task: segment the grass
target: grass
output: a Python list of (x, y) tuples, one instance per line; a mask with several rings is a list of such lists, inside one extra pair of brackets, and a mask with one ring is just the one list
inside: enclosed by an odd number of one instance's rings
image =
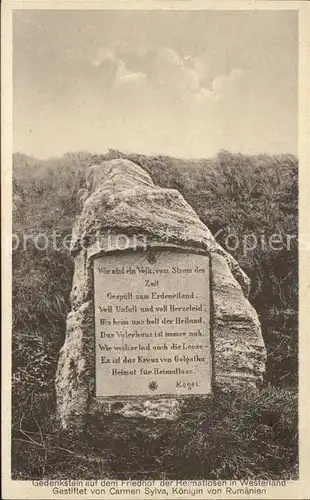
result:
[(83, 435), (58, 431), (50, 421), (50, 430), (38, 428), (34, 431), (26, 431), (22, 428), (13, 430), (13, 475), (14, 479), (66, 478), (93, 479), (104, 477), (122, 479), (198, 479), (207, 478), (236, 479), (249, 478), (272, 479), (295, 479), (298, 473), (296, 466), (298, 451), (298, 436), (297, 398), (292, 390), (276, 390), (269, 386), (258, 395), (245, 394), (215, 395), (212, 402), (204, 402), (195, 397), (185, 403), (178, 421), (152, 421), (142, 418), (129, 418), (118, 416), (109, 416), (99, 423), (89, 415), (87, 430)]

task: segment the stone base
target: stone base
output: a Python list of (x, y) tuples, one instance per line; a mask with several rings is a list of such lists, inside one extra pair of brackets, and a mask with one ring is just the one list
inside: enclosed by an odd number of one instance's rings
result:
[(126, 417), (142, 417), (154, 420), (162, 419), (171, 420), (178, 418), (181, 406), (180, 401), (173, 399), (158, 399), (154, 400), (146, 399), (141, 399), (126, 401), (100, 401), (100, 399), (96, 399), (93, 404), (91, 409), (91, 413), (98, 417), (103, 417), (109, 415), (120, 415)]

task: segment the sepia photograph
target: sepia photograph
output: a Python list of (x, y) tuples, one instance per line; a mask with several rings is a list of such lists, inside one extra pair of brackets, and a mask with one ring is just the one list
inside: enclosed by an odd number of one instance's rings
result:
[[(12, 137), (12, 187), (11, 274), (10, 352), (6, 368), (9, 440), (3, 450), (9, 463), (7, 498), (13, 498), (14, 483), (26, 485), (17, 498), (156, 498), (272, 498), (273, 487), (289, 499), (287, 491), (301, 480), (300, 393), (301, 376), (299, 350), (301, 346), (299, 265), (300, 157), (299, 101), (300, 79), (300, 11), (288, 2), (243, 3), (248, 8), (227, 7), (186, 7), (148, 2), (132, 9), (117, 1), (96, 9), (96, 2), (64, 4), (38, 2), (27, 7), (24, 3), (11, 11)], [(309, 249), (307, 234), (303, 234), (303, 248)]]

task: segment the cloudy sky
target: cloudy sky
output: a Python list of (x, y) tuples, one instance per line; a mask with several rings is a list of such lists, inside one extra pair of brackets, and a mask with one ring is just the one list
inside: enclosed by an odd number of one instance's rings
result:
[(211, 156), (222, 148), (246, 153), (269, 152), (297, 152), (297, 17), (294, 11), (59, 11), (28, 11), (14, 12), (14, 97), (14, 150), (41, 157), (56, 156), (68, 151), (87, 150), (93, 152), (105, 152), (109, 147), (129, 152), (194, 157)]

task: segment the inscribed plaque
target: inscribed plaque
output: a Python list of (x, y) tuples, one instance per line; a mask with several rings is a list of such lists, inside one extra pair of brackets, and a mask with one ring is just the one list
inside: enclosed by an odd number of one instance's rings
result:
[(210, 285), (209, 258), (204, 255), (189, 253), (162, 251), (149, 255), (144, 252), (137, 252), (109, 255), (94, 259), (95, 338), (96, 346), (96, 397), (201, 395), (211, 393), (210, 300)]

